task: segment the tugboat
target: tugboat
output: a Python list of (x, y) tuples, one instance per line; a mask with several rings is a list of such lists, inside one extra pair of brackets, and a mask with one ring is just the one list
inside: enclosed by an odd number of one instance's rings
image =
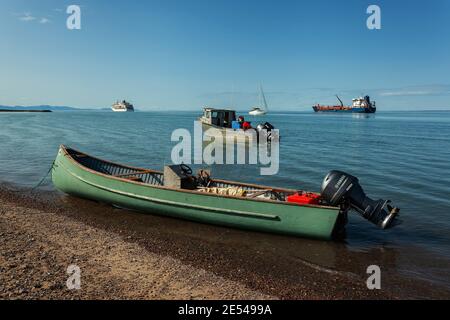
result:
[(336, 96), (340, 103), (340, 105), (329, 106), (323, 105), (318, 104), (312, 107), (315, 112), (340, 112), (363, 113), (376, 113), (376, 106), (375, 101), (371, 101), (369, 96), (362, 97), (356, 98), (352, 100), (352, 106), (344, 106), (340, 98), (336, 94)]
[(112, 110), (115, 112), (134, 112), (134, 108), (133, 105), (128, 102), (124, 100), (122, 102), (118, 101), (112, 105)]

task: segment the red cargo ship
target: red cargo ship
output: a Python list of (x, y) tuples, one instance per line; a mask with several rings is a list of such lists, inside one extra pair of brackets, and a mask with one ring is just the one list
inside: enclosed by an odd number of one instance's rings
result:
[(342, 112), (365, 113), (375, 113), (376, 111), (375, 101), (370, 101), (370, 97), (368, 96), (352, 99), (352, 106), (344, 106), (340, 99), (336, 94), (336, 96), (340, 102), (340, 105), (329, 106), (323, 105), (318, 104), (312, 107), (315, 112)]

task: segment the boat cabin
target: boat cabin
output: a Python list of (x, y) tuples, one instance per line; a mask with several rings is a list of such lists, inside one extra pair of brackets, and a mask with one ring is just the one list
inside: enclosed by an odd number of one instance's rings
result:
[(352, 99), (352, 107), (355, 108), (374, 108), (375, 106), (375, 101), (371, 101), (369, 96), (365, 96), (364, 98), (362, 97)]
[(226, 109), (217, 109), (206, 107), (205, 106), (204, 111), (202, 116), (200, 119), (203, 123), (224, 128), (232, 128), (232, 122), (236, 120), (236, 113), (234, 110)]

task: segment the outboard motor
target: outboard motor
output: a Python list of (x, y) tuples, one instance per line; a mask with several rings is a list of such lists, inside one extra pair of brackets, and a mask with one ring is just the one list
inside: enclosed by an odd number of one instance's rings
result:
[(334, 206), (336, 205), (347, 204), (366, 219), (383, 229), (389, 228), (395, 225), (394, 221), (400, 209), (390, 206), (390, 200), (379, 200), (375, 201), (366, 196), (356, 177), (340, 171), (333, 170), (327, 174), (322, 184), (321, 191), (322, 198), (330, 204)]
[(275, 129), (273, 125), (272, 126), (269, 122), (265, 122), (264, 124), (261, 123), (256, 126), (256, 130), (258, 134), (263, 130), (266, 130), (267, 136), (267, 140), (269, 143), (272, 139), (271, 129)]

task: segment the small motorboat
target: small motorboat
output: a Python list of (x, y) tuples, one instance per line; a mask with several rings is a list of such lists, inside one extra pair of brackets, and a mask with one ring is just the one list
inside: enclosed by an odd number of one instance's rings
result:
[(388, 201), (382, 200), (374, 201), (366, 197), (355, 177), (338, 171), (332, 171), (326, 176), (322, 186), (322, 193), (318, 193), (215, 179), (211, 178), (208, 170), (202, 170), (195, 176), (190, 168), (184, 164), (164, 167), (164, 172), (128, 166), (100, 159), (62, 145), (59, 150), (52, 169), (52, 180), (56, 188), (71, 195), (107, 203), (123, 208), (217, 225), (297, 236), (325, 239), (331, 239), (335, 236), (341, 234), (346, 222), (348, 209), (353, 209), (371, 222), (384, 229), (394, 225), (398, 209), (391, 207)]
[[(258, 124), (258, 125), (250, 130), (244, 130), (241, 128), (236, 116), (236, 111), (231, 109), (219, 109), (207, 107), (203, 107), (203, 115), (198, 119), (202, 125), (202, 129), (205, 131), (205, 135), (214, 137), (215, 135), (219, 134), (224, 138), (226, 135), (233, 136), (238, 143), (244, 143), (251, 142), (252, 136), (248, 134), (252, 131), (256, 134), (256, 138), (259, 139), (259, 133), (265, 132), (264, 136), (265, 136), (268, 142), (279, 142), (279, 135), (272, 135), (272, 131), (276, 128), (271, 124), (267, 122)], [(214, 130), (208, 130), (210, 129), (216, 129)]]

